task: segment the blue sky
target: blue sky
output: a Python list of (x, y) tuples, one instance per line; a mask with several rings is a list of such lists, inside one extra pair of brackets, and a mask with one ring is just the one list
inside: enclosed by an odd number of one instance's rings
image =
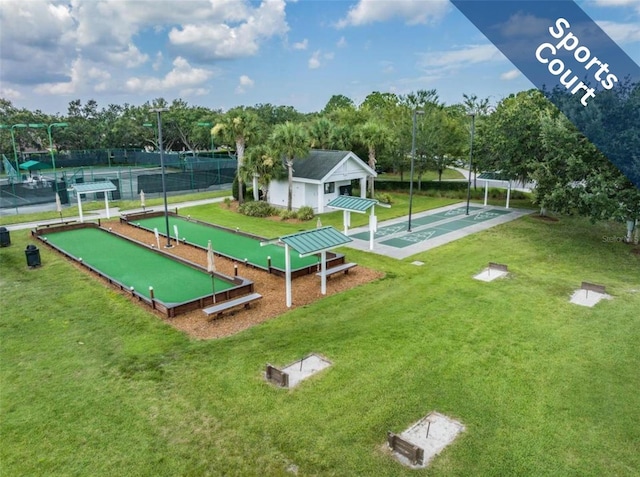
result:
[[(10, 100), (17, 107), (65, 115), (69, 101), (95, 99), (101, 109), (112, 103), (139, 105), (160, 97), (170, 100), (180, 98), (190, 104), (225, 110), (235, 106), (262, 103), (292, 106), (302, 112), (320, 111), (333, 94), (347, 95), (358, 105), (372, 91), (404, 94), (420, 89), (436, 89), (441, 99), (449, 104), (460, 102), (464, 93), (490, 98), (493, 104), (511, 93), (533, 86), (448, 0), (271, 0), (255, 1), (233, 0), (0, 0), (0, 97)], [(636, 62), (640, 64), (640, 0), (586, 0), (577, 2)]]

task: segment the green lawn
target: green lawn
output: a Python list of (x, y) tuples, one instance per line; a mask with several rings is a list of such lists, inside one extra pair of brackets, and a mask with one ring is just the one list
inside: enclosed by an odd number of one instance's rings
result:
[[(128, 475), (141, 476), (287, 476), (294, 465), (303, 476), (548, 476), (640, 475), (640, 354), (640, 258), (625, 245), (602, 240), (620, 234), (623, 227), (566, 218), (551, 224), (527, 217), (400, 261), (343, 248), (349, 260), (387, 272), (384, 279), (292, 311), (230, 338), (212, 341), (191, 340), (41, 246), (42, 268), (27, 270), (24, 251), (29, 239), (27, 232), (11, 232), (12, 246), (0, 249), (2, 314), (0, 425), (2, 474), (14, 476)], [(468, 430), (426, 470), (414, 471), (401, 466), (384, 452), (385, 431), (399, 432), (433, 410), (460, 420)], [(334, 365), (291, 391), (274, 388), (263, 381), (264, 364), (286, 365), (313, 351), (327, 357)], [(584, 280), (605, 284), (614, 298), (589, 309), (568, 303), (569, 295)], [(512, 277), (486, 284), (470, 278), (490, 261), (508, 263)], [(232, 215), (222, 207), (195, 208), (181, 213), (227, 225)], [(269, 236), (288, 233), (293, 224), (268, 221)]]

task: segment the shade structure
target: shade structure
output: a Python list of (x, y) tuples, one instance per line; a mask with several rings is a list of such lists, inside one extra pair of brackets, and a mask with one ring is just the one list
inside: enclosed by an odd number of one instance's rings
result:
[(49, 169), (52, 167), (50, 164), (32, 160), (23, 163), (19, 165), (19, 168), (23, 170), (30, 170), (28, 171), (36, 170)]

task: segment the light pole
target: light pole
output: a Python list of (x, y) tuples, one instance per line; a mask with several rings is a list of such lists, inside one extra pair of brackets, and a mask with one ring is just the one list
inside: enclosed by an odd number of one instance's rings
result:
[[(211, 122), (199, 122), (198, 121), (197, 126), (209, 127), (210, 128), (213, 126)], [(210, 130), (211, 149), (212, 155), (213, 158), (214, 150), (214, 144), (213, 133), (212, 135)]]
[(410, 179), (409, 206), (408, 228), (407, 231), (411, 233), (411, 225), (413, 190), (414, 171), (414, 167), (416, 148), (415, 142), (416, 140), (416, 117), (419, 113), (421, 116), (425, 112), (421, 110), (414, 110), (412, 117), (412, 141), (411, 156)]
[(52, 123), (48, 125), (43, 123), (32, 123), (28, 124), (28, 127), (33, 128), (46, 128), (47, 130), (50, 148), (50, 152), (53, 170), (54, 176), (54, 186), (53, 188), (55, 192), (58, 192), (57, 176), (55, 160), (54, 147), (52, 137), (52, 128), (57, 127), (67, 127), (69, 123), (63, 122), (59, 122), (57, 123)]
[(475, 125), (475, 119), (476, 113), (472, 112), (468, 114), (471, 118), (470, 146), (469, 169), (468, 185), (466, 207), (466, 215), (469, 215), (469, 210), (471, 190), (472, 163), (473, 153), (473, 145)]
[(162, 134), (162, 126), (161, 113), (168, 111), (168, 108), (152, 108), (149, 112), (155, 112), (157, 117), (158, 135), (158, 143), (160, 154), (160, 160), (162, 185), (164, 205), (164, 209), (167, 243), (165, 248), (170, 248), (172, 247), (171, 243), (169, 225), (167, 198), (165, 178), (164, 156)]
[(17, 149), (16, 145), (15, 138), (14, 128), (27, 128), (27, 124), (19, 123), (20, 124), (15, 124), (10, 127), (10, 131), (12, 144), (14, 155), (14, 161), (16, 165), (16, 173), (20, 175), (18, 160)]

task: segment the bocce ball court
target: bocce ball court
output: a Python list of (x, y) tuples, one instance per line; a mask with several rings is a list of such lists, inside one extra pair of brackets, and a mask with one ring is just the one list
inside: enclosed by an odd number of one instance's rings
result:
[[(274, 243), (265, 243), (267, 239), (240, 231), (196, 220), (168, 212), (169, 232), (175, 245), (175, 228), (177, 228), (180, 244), (186, 244), (206, 250), (208, 241), (211, 240), (215, 254), (280, 276), (285, 276), (285, 248)], [(166, 221), (164, 212), (153, 212), (125, 215), (120, 218), (121, 222), (152, 232), (156, 230), (165, 239), (161, 242), (166, 243)], [(293, 278), (318, 272), (320, 265), (320, 255), (301, 257), (299, 253), (291, 251), (289, 255), (291, 266), (291, 274)], [(331, 252), (326, 252), (327, 268), (343, 264), (345, 260), (344, 255)]]
[(138, 299), (166, 315), (171, 317), (210, 305), (214, 303), (214, 292), (217, 302), (253, 293), (253, 282), (239, 277), (231, 277), (218, 273), (211, 274), (202, 268), (104, 229), (94, 223), (75, 223), (55, 227), (39, 227), (32, 232), (39, 240), (71, 259), (76, 261), (121, 289), (129, 292)]

